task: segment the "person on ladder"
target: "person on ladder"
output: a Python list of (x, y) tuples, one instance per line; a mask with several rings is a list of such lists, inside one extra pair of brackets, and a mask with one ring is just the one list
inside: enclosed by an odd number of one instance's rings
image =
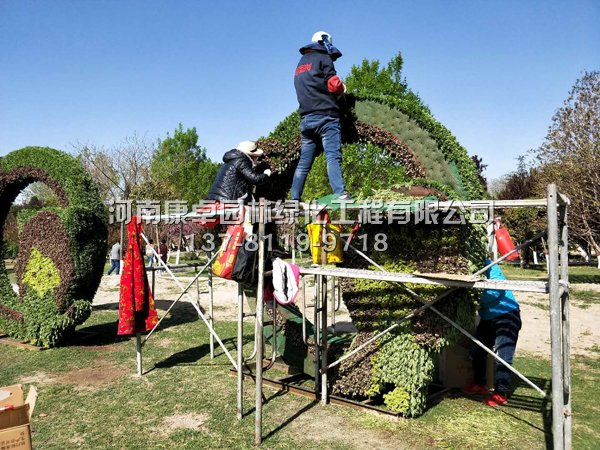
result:
[[(475, 336), (488, 348), (494, 347), (498, 356), (511, 365), (515, 351), (519, 333), (522, 324), (519, 305), (511, 290), (502, 290), (484, 289), (481, 295), (479, 313), (481, 319), (477, 327)], [(476, 345), (471, 352), (474, 376), (474, 383), (463, 389), (463, 393), (486, 395), (490, 393), (486, 383), (486, 376), (487, 352)], [(511, 371), (502, 364), (497, 362), (495, 372), (495, 388), (493, 394), (484, 399), (484, 403), (490, 406), (506, 405), (510, 387)], [(498, 265), (494, 265), (486, 271), (486, 278), (496, 280), (507, 280)], [(491, 263), (490, 259), (486, 261), (486, 265)]]
[(339, 195), (340, 199), (347, 200), (352, 198), (346, 190), (341, 168), (342, 155), (341, 150), (341, 140), (340, 109), (336, 99), (346, 91), (346, 87), (336, 73), (334, 66), (334, 61), (343, 55), (332, 44), (331, 34), (320, 30), (312, 36), (312, 42), (299, 50), (302, 55), (295, 71), (294, 83), (299, 105), (299, 113), (301, 117), (301, 156), (294, 174), (291, 195), (292, 200), (300, 200), (308, 174), (320, 147), (324, 150), (327, 166), (329, 181), (334, 194)]

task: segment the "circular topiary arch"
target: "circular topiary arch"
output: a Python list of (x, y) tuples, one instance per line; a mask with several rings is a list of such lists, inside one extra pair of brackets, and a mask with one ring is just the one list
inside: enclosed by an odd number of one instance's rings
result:
[(104, 264), (107, 245), (107, 215), (96, 185), (77, 159), (63, 152), (49, 148), (27, 147), (0, 158), (0, 229), (2, 233), (11, 205), (22, 190), (32, 182), (42, 182), (52, 189), (58, 199), (59, 207), (23, 211), (19, 216), (19, 251), (15, 266), (19, 294), (14, 291), (8, 278), (3, 254), (0, 263), (0, 330), (14, 337), (42, 346), (54, 346), (60, 343), (68, 331), (87, 319), (91, 311), (91, 302), (100, 282)]

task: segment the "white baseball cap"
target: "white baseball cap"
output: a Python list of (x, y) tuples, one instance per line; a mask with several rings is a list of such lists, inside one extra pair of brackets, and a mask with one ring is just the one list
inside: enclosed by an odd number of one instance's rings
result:
[(236, 148), (236, 149), (250, 156), (259, 156), (263, 154), (265, 152), (261, 149), (257, 147), (255, 142), (251, 141), (241, 141)]

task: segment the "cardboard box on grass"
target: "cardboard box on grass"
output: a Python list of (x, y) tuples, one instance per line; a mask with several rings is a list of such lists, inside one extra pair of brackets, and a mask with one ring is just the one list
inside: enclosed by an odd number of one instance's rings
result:
[[(460, 388), (465, 387), (474, 381), (474, 377), (470, 352), (471, 348), (475, 345), (471, 340), (463, 336), (455, 345), (445, 347), (440, 354), (439, 375), (440, 381), (444, 387)], [(486, 384), (491, 390), (494, 386), (495, 382), (495, 361), (493, 357), (488, 354), (486, 368)]]
[(32, 449), (31, 442), (31, 436), (30, 421), (37, 397), (37, 391), (34, 386), (30, 387), (26, 400), (24, 400), (24, 394), (22, 385), (14, 385), (12, 386), (0, 387), (0, 450), (10, 450), (14, 449), (23, 450), (28, 450)]

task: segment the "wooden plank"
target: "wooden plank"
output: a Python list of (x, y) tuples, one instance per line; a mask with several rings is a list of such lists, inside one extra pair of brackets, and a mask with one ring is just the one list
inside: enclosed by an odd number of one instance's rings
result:
[(548, 285), (547, 281), (490, 280), (481, 278), (475, 280), (466, 278), (462, 275), (442, 274), (427, 275), (397, 272), (386, 272), (373, 270), (359, 269), (353, 269), (321, 266), (319, 267), (311, 267), (301, 268), (300, 273), (303, 275), (320, 275), (333, 276), (342, 278), (367, 279), (382, 281), (419, 284), (482, 289), (510, 290), (522, 292), (529, 292), (548, 293)]

